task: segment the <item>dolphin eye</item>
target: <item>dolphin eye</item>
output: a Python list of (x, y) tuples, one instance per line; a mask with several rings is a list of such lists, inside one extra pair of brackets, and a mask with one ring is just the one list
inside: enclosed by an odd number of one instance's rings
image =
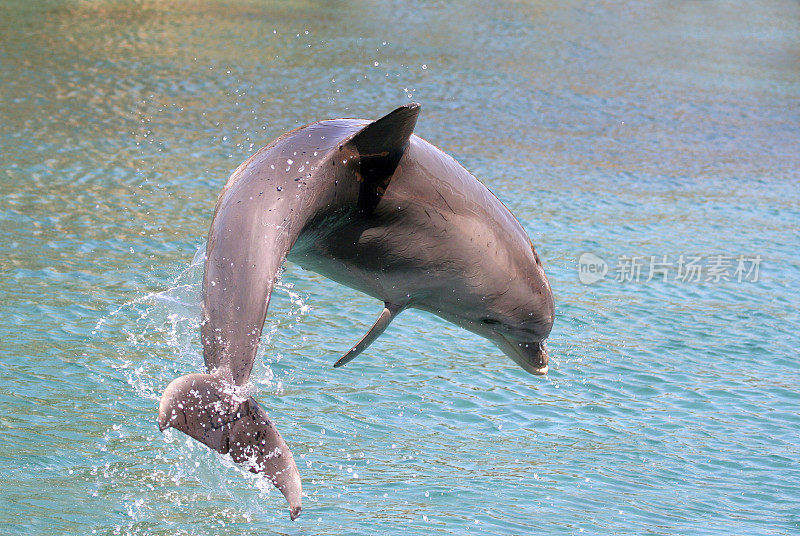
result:
[(497, 325), (501, 323), (499, 321), (492, 318), (483, 318), (481, 319), (481, 323), (485, 325)]

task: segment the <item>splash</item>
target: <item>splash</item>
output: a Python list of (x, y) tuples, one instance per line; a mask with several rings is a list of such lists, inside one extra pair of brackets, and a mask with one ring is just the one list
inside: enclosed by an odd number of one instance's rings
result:
[[(136, 534), (156, 517), (162, 520), (175, 516), (176, 527), (186, 534), (186, 520), (181, 521), (181, 512), (196, 511), (213, 515), (223, 526), (265, 517), (264, 504), (275, 504), (274, 515), (281, 520), (285, 515), (282, 501), (275, 500), (276, 491), (269, 482), (182, 434), (168, 430), (162, 435), (156, 427), (157, 406), (162, 391), (171, 380), (183, 374), (204, 370), (199, 332), (202, 307), (202, 282), (205, 244), (197, 248), (188, 266), (180, 268), (164, 290), (143, 294), (121, 305), (98, 321), (92, 333), (94, 337), (111, 341), (113, 351), (104, 363), (120, 384), (120, 397), (110, 402), (116, 417), (99, 440), (98, 449), (114, 461), (94, 466), (89, 474), (94, 483), (92, 497), (116, 501), (129, 521), (117, 526), (122, 534)], [(283, 393), (284, 383), (294, 381), (291, 372), (277, 380), (271, 366), (279, 362), (283, 356), (274, 352), (272, 341), (276, 332), (294, 330), (311, 309), (307, 297), (293, 289), (294, 285), (279, 278), (273, 290), (272, 306), (264, 328), (251, 384), (243, 388), (250, 395), (265, 398)], [(141, 500), (145, 493), (135, 494), (124, 482), (137, 481), (149, 489), (169, 489), (170, 498), (157, 505)]]

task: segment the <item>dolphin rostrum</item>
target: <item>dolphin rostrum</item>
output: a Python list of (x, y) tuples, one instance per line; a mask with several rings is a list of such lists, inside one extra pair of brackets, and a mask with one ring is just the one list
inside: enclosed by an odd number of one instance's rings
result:
[(530, 374), (546, 374), (549, 360), (544, 343), (553, 325), (554, 305), (549, 282), (529, 237), (510, 211), (484, 186), (451, 157), (413, 133), (420, 107), (412, 102), (375, 121), (339, 119), (318, 122), (290, 131), (254, 154), (235, 170), (219, 196), (208, 238), (203, 287), (202, 344), (207, 373), (182, 376), (170, 383), (162, 396), (159, 409), (159, 429), (174, 427), (269, 478), (288, 500), (292, 520), (301, 510), (301, 479), (291, 451), (263, 409), (246, 391), (275, 279), (286, 257), (300, 265), (381, 300), (386, 305), (370, 331), (333, 366), (343, 366), (365, 350), (406, 307), (426, 310), (490, 340)]

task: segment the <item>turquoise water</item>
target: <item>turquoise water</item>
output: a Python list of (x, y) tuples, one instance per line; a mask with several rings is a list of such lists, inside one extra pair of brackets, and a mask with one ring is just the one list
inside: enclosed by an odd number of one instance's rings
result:
[[(295, 2), (11, 2), (0, 3), (0, 184), (2, 188), (0, 259), (0, 532), (10, 534), (405, 534), (797, 534), (800, 530), (800, 369), (798, 365), (800, 202), (800, 7), (794, 2), (499, 2), (490, 4)], [(255, 149), (299, 124), (337, 116), (375, 118), (412, 99), (423, 104), (417, 132), (455, 156), (507, 204), (530, 233), (549, 274), (557, 306), (548, 377), (531, 377), (483, 340), (427, 314), (406, 311), (365, 354), (341, 370), (330, 365), (369, 328), (382, 307), (374, 300), (289, 264), (272, 301), (254, 377), (258, 395), (295, 452), (306, 492), (301, 519), (291, 523), (280, 492), (177, 432), (157, 432), (157, 399), (171, 378), (202, 369), (198, 322), (203, 244), (217, 194), (232, 170)], [(591, 252), (609, 266), (603, 280), (581, 283), (579, 257)], [(700, 257), (701, 282), (678, 278), (680, 258)], [(711, 277), (716, 255), (724, 256), (727, 280)], [(667, 273), (648, 280), (652, 255)], [(735, 274), (740, 256), (760, 270)]]

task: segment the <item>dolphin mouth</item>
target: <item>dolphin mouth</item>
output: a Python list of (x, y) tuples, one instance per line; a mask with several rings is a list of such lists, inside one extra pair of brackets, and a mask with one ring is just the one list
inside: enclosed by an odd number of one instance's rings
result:
[(498, 334), (500, 338), (501, 342), (500, 346), (502, 351), (525, 370), (534, 375), (546, 375), (549, 370), (549, 355), (543, 341), (531, 343), (513, 343), (507, 339), (504, 335)]
[(532, 370), (535, 375), (546, 375), (549, 371), (549, 365), (545, 365), (543, 366)]

